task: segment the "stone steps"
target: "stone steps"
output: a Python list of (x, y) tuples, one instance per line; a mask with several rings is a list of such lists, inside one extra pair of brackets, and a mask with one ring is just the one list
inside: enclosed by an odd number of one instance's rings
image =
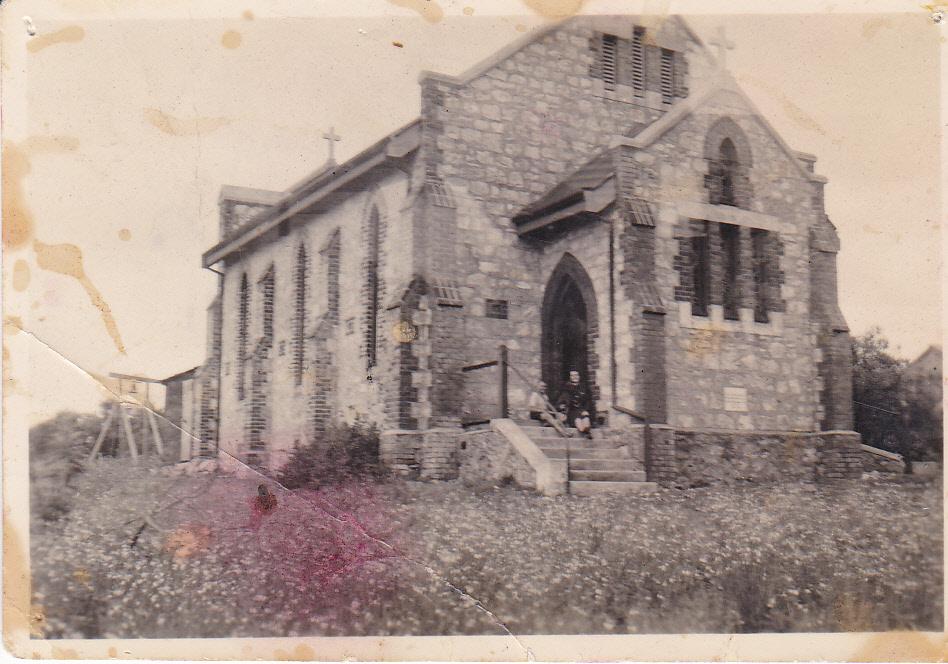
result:
[(572, 460), (583, 459), (607, 459), (620, 460), (629, 459), (622, 450), (609, 448), (583, 448), (549, 447), (539, 446), (546, 456), (556, 459), (568, 459)]
[(532, 420), (519, 423), (523, 430), (549, 459), (568, 460), (568, 479), (570, 493), (583, 496), (602, 494), (627, 494), (654, 491), (657, 487), (656, 483), (648, 482), (641, 459), (631, 458), (628, 446), (617, 446), (607, 429), (593, 429), (593, 440), (574, 434), (573, 438), (565, 438), (552, 429)]
[(592, 471), (601, 470), (628, 470), (637, 471), (642, 470), (641, 463), (633, 459), (615, 459), (611, 458), (603, 459), (588, 459), (571, 457), (570, 470), (588, 470)]
[(595, 480), (591, 481), (569, 481), (569, 488), (570, 494), (580, 496), (586, 496), (606, 494), (630, 494), (645, 493), (655, 491), (658, 487), (656, 483), (644, 481), (604, 481)]
[(588, 481), (611, 482), (643, 482), (647, 479), (645, 472), (640, 470), (622, 470), (618, 469), (608, 470), (575, 470), (571, 467), (569, 471), (569, 477), (570, 481)]

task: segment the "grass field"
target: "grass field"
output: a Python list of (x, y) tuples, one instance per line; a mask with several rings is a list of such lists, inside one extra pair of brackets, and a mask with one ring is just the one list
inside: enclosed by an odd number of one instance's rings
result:
[(652, 495), (584, 498), (539, 496), (508, 487), (473, 489), (457, 483), (383, 482), (328, 487), (317, 491), (276, 491), (280, 505), (257, 526), (249, 518), (257, 481), (217, 475), (178, 476), (157, 468), (130, 469), (125, 462), (104, 462), (73, 480), (79, 490), (71, 511), (59, 521), (35, 526), (31, 543), (35, 612), (44, 616), (35, 631), (48, 637), (217, 637), (221, 636), (717, 632), (942, 629), (942, 512), (940, 483), (850, 481), (816, 486), (784, 485), (667, 490)]

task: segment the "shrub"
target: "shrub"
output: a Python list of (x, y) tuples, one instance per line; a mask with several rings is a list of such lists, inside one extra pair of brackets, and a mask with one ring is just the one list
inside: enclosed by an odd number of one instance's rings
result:
[(350, 479), (378, 479), (381, 475), (381, 466), (379, 458), (379, 431), (372, 425), (358, 420), (353, 424), (333, 424), (305, 445), (295, 447), (287, 463), (280, 471), (280, 480), (283, 485), (292, 488), (306, 487), (316, 488), (322, 484), (331, 484)]

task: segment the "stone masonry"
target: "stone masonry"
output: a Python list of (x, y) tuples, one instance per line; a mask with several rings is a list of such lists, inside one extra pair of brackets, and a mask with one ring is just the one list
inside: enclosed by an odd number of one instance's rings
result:
[[(382, 430), (382, 459), (401, 473), (434, 479), (453, 478), (501, 444), (495, 435), (463, 433), (466, 421), (500, 416), (498, 346), (507, 347), (509, 417), (525, 418), (528, 395), (543, 376), (556, 391), (569, 362), (581, 362), (605, 437), (634, 436), (623, 422), (638, 419), (635, 447), (650, 478), (665, 482), (688, 474), (701, 451), (789, 459), (774, 440), (819, 440), (820, 474), (846, 476), (855, 439), (820, 431), (847, 431), (853, 425), (848, 330), (836, 299), (837, 235), (823, 208), (823, 178), (814, 172), (815, 157), (789, 149), (681, 18), (579, 17), (541, 30), (461, 75), (421, 74), (421, 116), (340, 166), (332, 162), (284, 193), (225, 186), (221, 194), (221, 240), (203, 259), (222, 271), (220, 302), (208, 353), (218, 363), (216, 444), (225, 453), (278, 468), (295, 445), (318, 438), (331, 421), (369, 420)], [(581, 299), (581, 311), (564, 311), (550, 294), (556, 287)], [(552, 320), (577, 332), (573, 341), (551, 338)], [(250, 284), (246, 340), (241, 321), (243, 280)], [(735, 464), (732, 473), (768, 478), (767, 472)], [(268, 274), (271, 297), (256, 286)], [(511, 460), (510, 477), (527, 473)]]

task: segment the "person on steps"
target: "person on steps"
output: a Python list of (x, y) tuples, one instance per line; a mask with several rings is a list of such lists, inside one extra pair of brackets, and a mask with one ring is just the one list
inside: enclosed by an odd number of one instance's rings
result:
[(592, 439), (591, 422), (588, 405), (589, 399), (581, 380), (580, 372), (572, 369), (569, 373), (569, 379), (561, 388), (558, 399), (558, 405), (566, 407), (567, 415), (567, 420), (584, 437)]
[(538, 385), (536, 390), (531, 393), (528, 403), (531, 418), (542, 422), (548, 426), (552, 427), (561, 435), (565, 437), (571, 437), (572, 434), (565, 429), (564, 424), (567, 418), (566, 414), (559, 411), (551, 404), (547, 395), (547, 387), (545, 383), (541, 381)]

